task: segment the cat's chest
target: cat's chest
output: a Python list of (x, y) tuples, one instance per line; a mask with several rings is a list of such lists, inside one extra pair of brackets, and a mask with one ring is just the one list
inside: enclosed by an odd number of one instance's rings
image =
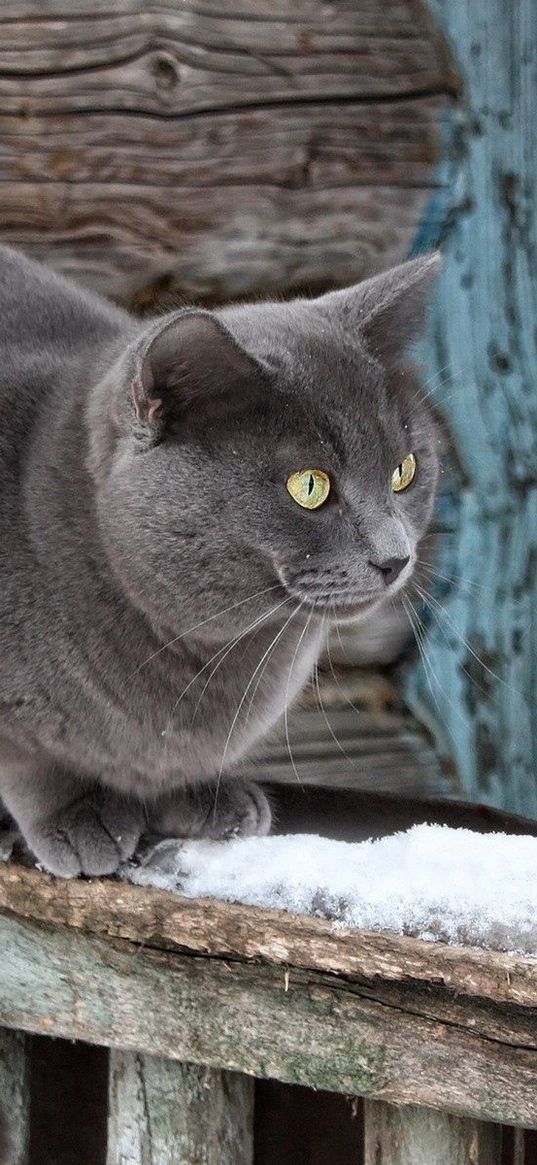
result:
[(292, 621), (286, 626), (271, 629), (247, 642), (185, 652), (162, 653), (123, 677), (116, 663), (116, 684), (104, 691), (90, 674), (71, 699), (69, 732), (62, 731), (61, 747), (67, 761), (71, 752), (74, 764), (94, 773), (119, 788), (145, 796), (185, 782), (212, 778), (237, 763), (273, 727), (288, 705), (305, 686), (320, 650), (321, 638), (319, 628)]

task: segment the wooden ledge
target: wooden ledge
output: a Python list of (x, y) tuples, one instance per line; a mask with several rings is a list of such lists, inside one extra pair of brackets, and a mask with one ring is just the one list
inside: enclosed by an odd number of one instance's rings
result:
[(358, 930), (337, 925), (323, 919), (272, 909), (235, 905), (209, 898), (195, 900), (152, 887), (141, 887), (109, 879), (62, 881), (40, 871), (11, 863), (0, 866), (0, 908), (30, 920), (69, 927), (100, 936), (122, 939), (154, 949), (257, 962), (339, 975), (349, 979), (375, 978), (440, 986), (459, 994), (529, 1007), (537, 1006), (537, 958), (429, 942), (388, 932)]
[(422, 942), (397, 935), (342, 929), (324, 920), (207, 900), (191, 901), (158, 889), (142, 888), (110, 880), (60, 881), (34, 870), (8, 863), (0, 869), (0, 1023), (11, 1027), (74, 1038), (331, 1090), (380, 1098), (391, 1102), (420, 1104), (481, 1119), (537, 1127), (537, 959)]

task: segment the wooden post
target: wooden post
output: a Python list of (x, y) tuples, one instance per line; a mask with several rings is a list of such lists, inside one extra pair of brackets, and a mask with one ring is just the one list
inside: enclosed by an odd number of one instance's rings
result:
[(253, 1079), (243, 1075), (121, 1051), (110, 1051), (109, 1119), (107, 1165), (199, 1165), (253, 1165)]
[[(27, 1035), (0, 1027), (0, 1097), (1, 1119), (5, 1120), (9, 1149), (5, 1165), (27, 1165), (29, 1149), (29, 1109), (30, 1105), (29, 1086), (30, 1075), (29, 1066), (29, 1041)], [(0, 1145), (2, 1142), (2, 1134), (0, 1130)]]
[(535, 380), (537, 363), (536, 294), (537, 215), (534, 208), (537, 177), (537, 119), (535, 115), (535, 71), (537, 64), (537, 6), (533, 0), (429, 0), (432, 12), (444, 30), (463, 84), (449, 156), (455, 175), (443, 273), (433, 317), (431, 367), (448, 386), (434, 393), (455, 435), (462, 470), (458, 489), (459, 517), (451, 554), (441, 561), (440, 572), (461, 578), (445, 601), (445, 614), (432, 603), (439, 627), (426, 638), (427, 670), (440, 711), (428, 691), (423, 671), (420, 686), (467, 792), (473, 797), (533, 816), (537, 815), (535, 666), (537, 613), (537, 398)]
[(501, 1143), (501, 1126), (466, 1118), (461, 1118), (425, 1107), (409, 1106), (399, 1107), (380, 1101), (365, 1100), (364, 1105), (365, 1143), (364, 1165), (500, 1165)]

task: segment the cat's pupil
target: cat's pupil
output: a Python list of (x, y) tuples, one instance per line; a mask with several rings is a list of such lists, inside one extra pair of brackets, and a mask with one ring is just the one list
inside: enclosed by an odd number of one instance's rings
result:
[(314, 489), (314, 480), (313, 475), (309, 475), (308, 490), (309, 497), (312, 493)]

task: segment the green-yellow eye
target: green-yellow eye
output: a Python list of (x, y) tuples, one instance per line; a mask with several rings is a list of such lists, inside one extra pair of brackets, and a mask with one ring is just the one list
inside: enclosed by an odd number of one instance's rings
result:
[(417, 463), (414, 454), (410, 453), (397, 467), (392, 474), (391, 483), (393, 492), (401, 492), (407, 489), (414, 479), (417, 469)]
[(330, 493), (330, 479), (326, 473), (317, 469), (306, 469), (291, 475), (287, 480), (287, 489), (292, 498), (302, 507), (308, 509), (316, 509), (323, 505)]

